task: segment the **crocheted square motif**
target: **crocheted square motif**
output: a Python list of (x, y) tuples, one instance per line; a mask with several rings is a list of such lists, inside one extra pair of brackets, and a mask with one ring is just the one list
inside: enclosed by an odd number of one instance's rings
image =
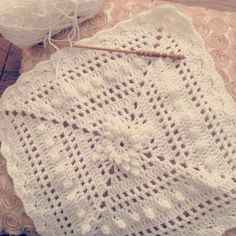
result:
[(134, 50), (157, 50), (161, 52), (181, 54), (185, 56), (184, 60), (175, 62), (169, 59), (140, 57), (118, 53), (98, 52), (79, 49), (65, 49), (54, 54), (50, 60), (40, 63), (31, 71), (21, 76), (16, 84), (7, 90), (1, 100), (0, 122), (2, 146), (2, 151), (7, 160), (8, 170), (14, 181), (16, 190), (23, 201), (27, 212), (33, 219), (40, 234), (45, 235), (127, 235), (131, 236), (146, 235), (220, 235), (236, 222), (236, 207), (235, 200), (236, 186), (235, 169), (236, 165), (235, 104), (224, 88), (222, 80), (215, 70), (212, 60), (206, 52), (201, 39), (189, 21), (174, 8), (167, 6), (163, 6), (140, 15), (109, 30), (99, 33), (91, 39), (82, 41), (81, 44), (115, 48), (124, 48)]

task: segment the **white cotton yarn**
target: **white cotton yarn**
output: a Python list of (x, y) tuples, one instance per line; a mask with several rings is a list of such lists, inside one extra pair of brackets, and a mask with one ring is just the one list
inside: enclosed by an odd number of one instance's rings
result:
[(0, 33), (15, 45), (20, 48), (25, 48), (30, 47), (48, 38), (66, 28), (73, 26), (73, 30), (74, 36), (78, 29), (78, 23), (94, 16), (101, 8), (103, 0), (23, 0), (0, 0)]

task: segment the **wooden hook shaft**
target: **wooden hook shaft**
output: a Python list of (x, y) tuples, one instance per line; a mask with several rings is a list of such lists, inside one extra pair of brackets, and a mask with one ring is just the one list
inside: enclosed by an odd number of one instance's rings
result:
[(56, 44), (59, 46), (70, 46), (83, 49), (94, 50), (103, 51), (120, 53), (129, 54), (134, 54), (138, 56), (150, 57), (169, 58), (173, 60), (182, 60), (186, 58), (182, 55), (178, 55), (173, 53), (168, 54), (166, 53), (162, 53), (155, 51), (134, 50), (123, 49), (109, 48), (86, 45), (72, 44), (71, 46), (69, 43), (63, 42), (57, 42)]

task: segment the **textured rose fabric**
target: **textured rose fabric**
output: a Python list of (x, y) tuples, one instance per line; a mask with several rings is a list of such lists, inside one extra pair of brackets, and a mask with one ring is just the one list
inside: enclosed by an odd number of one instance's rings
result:
[[(221, 75), (225, 82), (226, 87), (229, 93), (236, 99), (236, 13), (223, 12), (197, 7), (191, 7), (178, 4), (173, 4), (182, 12), (193, 18), (194, 25), (204, 39), (208, 51), (214, 59), (218, 71)], [(0, 155), (0, 231), (5, 230), (13, 234), (19, 234), (22, 230), (26, 230), (27, 235), (35, 235), (35, 231), (31, 220), (24, 212), (22, 204), (19, 198), (15, 195), (12, 182), (7, 174), (5, 164), (5, 160)], [(161, 3), (160, 1), (142, 0), (106, 0), (102, 11), (94, 18), (85, 22), (81, 26), (81, 35), (83, 38), (92, 36), (98, 31), (105, 28), (110, 28), (118, 22), (129, 18), (138, 13), (152, 8)], [(40, 61), (48, 58), (51, 52), (51, 51), (36, 47), (23, 52), (22, 72), (27, 71)], [(61, 35), (57, 37), (63, 37)]]

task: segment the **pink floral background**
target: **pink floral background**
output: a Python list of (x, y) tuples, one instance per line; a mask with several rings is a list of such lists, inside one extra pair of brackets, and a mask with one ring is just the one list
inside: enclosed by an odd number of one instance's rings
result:
[[(180, 11), (191, 17), (196, 28), (203, 37), (207, 49), (214, 59), (217, 69), (225, 83), (226, 89), (236, 101), (236, 13), (224, 12), (197, 7), (192, 7), (179, 4), (176, 4), (170, 3), (176, 6)], [(19, 198), (15, 195), (12, 182), (6, 171), (6, 162), (0, 154), (0, 233), (2, 228), (12, 234), (18, 234), (25, 229), (28, 235), (36, 235), (32, 220), (25, 214), (22, 204)], [(103, 9), (96, 17), (81, 24), (81, 38), (89, 37), (95, 34), (96, 32), (105, 28), (110, 28), (118, 22), (129, 18), (134, 15), (146, 10), (151, 9), (158, 5), (163, 4), (163, 2), (156, 0), (105, 0)], [(23, 56), (21, 72), (24, 72), (29, 70), (37, 63), (48, 58), (52, 52), (48, 50), (39, 47), (35, 47), (23, 51)], [(57, 37), (62, 37), (62, 34)]]

